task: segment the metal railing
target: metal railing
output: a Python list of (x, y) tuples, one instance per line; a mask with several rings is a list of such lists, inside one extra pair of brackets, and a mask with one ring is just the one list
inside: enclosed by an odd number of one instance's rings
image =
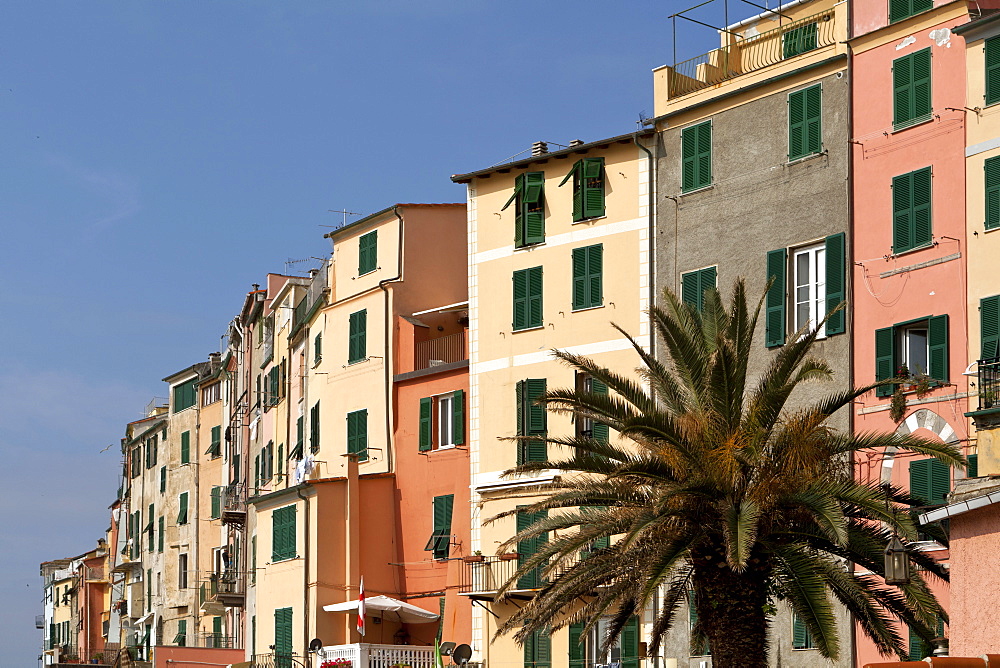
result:
[(803, 53), (833, 44), (836, 40), (835, 27), (835, 8), (824, 11), (748, 38), (732, 37), (729, 45), (678, 63), (668, 70), (668, 98), (674, 98), (700, 90), (747, 73), (755, 71)]
[(423, 646), (358, 643), (354, 644), (325, 646), (316, 653), (320, 665), (326, 661), (349, 661), (350, 665), (343, 668), (395, 668), (401, 666), (412, 668), (434, 668), (434, 647)]
[(461, 571), (460, 587), (459, 591), (464, 593), (483, 592), (495, 592), (503, 585), (512, 578), (518, 567), (519, 562), (516, 557), (508, 558), (482, 556), (482, 561), (469, 561), (480, 557), (467, 557)]
[(996, 407), (1000, 407), (1000, 375), (1000, 357), (978, 359), (978, 395), (979, 399), (978, 410), (987, 410)]
[(466, 337), (464, 331), (454, 334), (416, 343), (414, 354), (414, 370), (420, 370), (428, 368), (437, 363), (450, 363), (457, 362), (467, 359), (466, 344)]
[(113, 644), (109, 643), (104, 648), (98, 649), (78, 649), (75, 647), (71, 647), (66, 651), (60, 653), (59, 660), (56, 665), (77, 664), (104, 665), (112, 665), (118, 655), (120, 647), (117, 643)]
[(230, 607), (242, 607), (245, 599), (247, 577), (246, 573), (231, 570), (220, 573), (211, 573), (207, 580), (208, 588), (203, 590), (202, 603), (206, 599), (210, 601), (214, 601)]
[(247, 486), (243, 483), (232, 483), (221, 490), (222, 519), (223, 523), (234, 522), (240, 522), (245, 520), (247, 505)]
[(312, 666), (308, 657), (292, 654), (271, 654), (255, 654), (250, 661), (252, 668), (299, 668), (302, 666)]
[(240, 648), (236, 637), (228, 636), (218, 633), (208, 632), (194, 638), (195, 644), (189, 642), (187, 646), (195, 646), (205, 648), (217, 648), (236, 649)]

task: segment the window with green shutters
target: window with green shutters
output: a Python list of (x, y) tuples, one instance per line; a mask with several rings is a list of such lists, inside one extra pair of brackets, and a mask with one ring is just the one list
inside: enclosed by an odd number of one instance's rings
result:
[(377, 266), (377, 229), (361, 236), (359, 239), (359, 267), (358, 272), (360, 276), (376, 270)]
[(526, 172), (518, 175), (515, 179), (515, 185), (514, 192), (500, 211), (506, 210), (511, 203), (515, 203), (515, 247), (521, 247), (541, 243), (545, 241), (544, 226), (544, 172)]
[(285, 460), (284, 453), (284, 447), (283, 443), (278, 445), (276, 460), (276, 469), (278, 478), (280, 479), (284, 472), (284, 464)]
[(130, 451), (130, 474), (131, 478), (135, 478), (142, 474), (142, 450), (141, 446), (137, 446)]
[[(590, 418), (574, 416), (576, 438), (592, 438), (606, 442), (610, 440), (610, 429), (608, 425), (594, 421)], [(580, 392), (604, 395), (608, 395), (608, 388), (606, 384), (584, 372), (576, 372), (575, 389)]]
[[(548, 541), (547, 534), (537, 536), (518, 541), (518, 564), (519, 568), (525, 564)], [(534, 512), (519, 510), (516, 515), (516, 528), (518, 533), (547, 518), (547, 514), (545, 510)], [(540, 565), (517, 579), (517, 589), (537, 589), (544, 585), (544, 580), (541, 575), (544, 565)]]
[(889, 17), (890, 23), (902, 20), (921, 12), (929, 10), (933, 7), (933, 0), (889, 0)]
[(601, 648), (612, 622), (612, 617), (599, 618), (588, 634), (584, 632), (585, 623), (573, 623), (568, 628), (569, 651), (569, 668), (592, 668), (599, 665), (619, 664), (621, 668), (639, 668), (639, 621), (637, 616), (632, 616), (625, 624), (618, 639), (602, 653)]
[(349, 331), (348, 344), (349, 350), (348, 361), (349, 365), (355, 363), (365, 360), (367, 356), (366, 337), (366, 328), (367, 314), (366, 310), (361, 310), (349, 315)]
[(274, 664), (275, 668), (292, 668), (292, 633), (293, 629), (292, 622), (292, 608), (288, 607), (274, 610)]
[[(928, 375), (932, 380), (946, 383), (949, 378), (949, 319), (946, 314), (897, 324), (875, 331), (875, 364), (876, 380), (886, 380), (896, 377), (904, 367), (908, 376)], [(892, 396), (895, 385), (886, 385), (876, 389), (876, 396)]]
[(187, 620), (178, 620), (177, 627), (177, 633), (174, 639), (175, 644), (178, 646), (186, 646), (187, 626)]
[(222, 498), (223, 486), (213, 486), (211, 490), (211, 514), (210, 519), (219, 519), (221, 516)]
[(367, 434), (368, 418), (368, 413), (367, 409), (362, 409), (347, 414), (347, 454), (358, 454), (358, 462), (364, 462), (368, 460)]
[(257, 556), (257, 537), (255, 533), (251, 538), (251, 561), (250, 578), (252, 584), (256, 584)]
[(158, 540), (157, 551), (161, 553), (164, 551), (165, 539), (165, 517), (161, 515), (158, 519)]
[(813, 22), (792, 29), (785, 32), (782, 36), (783, 58), (787, 59), (815, 49), (817, 48), (817, 23)]
[(932, 213), (931, 209), (932, 191), (932, 177), (931, 168), (929, 167), (892, 178), (893, 219), (893, 253), (897, 254), (928, 245), (932, 243)]
[(525, 638), (523, 648), (523, 660), (524, 668), (551, 668), (552, 663), (551, 658), (551, 637), (548, 630), (539, 630), (530, 634)]
[(190, 431), (183, 431), (180, 436), (180, 464), (186, 464), (190, 463)]
[(576, 222), (605, 215), (605, 189), (604, 158), (584, 158), (576, 162), (570, 171), (559, 185), (559, 188), (572, 178), (573, 184), (573, 220)]
[(985, 40), (984, 52), (985, 62), (985, 104), (989, 105), (1000, 102), (1000, 36)]
[[(825, 254), (826, 308), (828, 314), (847, 300), (847, 259), (846, 236), (843, 232), (826, 237), (825, 243)], [(846, 329), (846, 315), (845, 308), (829, 316), (825, 328), (825, 335), (828, 336), (845, 333)]]
[(278, 404), (281, 398), (281, 393), (282, 389), (280, 381), (280, 369), (278, 365), (274, 365), (269, 371), (267, 375), (267, 384), (268, 390), (266, 398), (266, 406), (274, 406)]
[(221, 426), (213, 426), (210, 433), (211, 437), (210, 446), (206, 453), (213, 459), (217, 458), (221, 456), (221, 444), (222, 430)]
[(271, 560), (275, 562), (295, 558), (297, 554), (296, 543), (296, 507), (292, 505), (272, 510), (272, 555)]
[(512, 327), (514, 331), (543, 327), (542, 267), (539, 266), (513, 272), (512, 280), (513, 298), (513, 318)]
[(159, 478), (160, 484), (159, 489), (160, 493), (165, 493), (167, 484), (167, 470), (165, 466), (160, 468), (160, 473)]
[(893, 61), (892, 69), (893, 75), (893, 87), (894, 129), (898, 130), (931, 118), (932, 112), (931, 81), (931, 49), (927, 48)]
[[(912, 628), (908, 628), (908, 653), (907, 660), (912, 661), (919, 661), (931, 655), (935, 648), (933, 644), (920, 637)], [(942, 639), (945, 635), (945, 626), (943, 620), (939, 619), (936, 626), (936, 636)]]
[(547, 414), (544, 406), (536, 404), (536, 399), (546, 392), (546, 379), (529, 379), (516, 382), (516, 404), (517, 436), (532, 438), (518, 440), (517, 465), (529, 462), (547, 461), (547, 447), (544, 439), (547, 431)]
[(464, 443), (464, 408), (465, 394), (463, 390), (456, 391), (434, 397), (421, 398), (419, 404), (418, 448), (422, 453), (437, 448), (456, 446)]
[(212, 647), (222, 647), (223, 645), (222, 641), (223, 637), (223, 618), (220, 616), (213, 616)]
[(787, 283), (786, 277), (787, 269), (787, 249), (783, 248), (767, 252), (766, 264), (768, 287), (765, 299), (765, 346), (772, 347), (784, 345), (786, 336), (786, 305)]
[(185, 382), (173, 387), (174, 408), (173, 412), (178, 412), (194, 406), (196, 402), (196, 388), (197, 378)]
[(177, 518), (177, 525), (183, 525), (188, 523), (188, 499), (189, 497), (188, 492), (182, 492), (179, 496), (179, 503), (178, 501), (179, 510)]
[(822, 97), (822, 86), (818, 84), (807, 88), (793, 92), (788, 95), (788, 124), (789, 130), (788, 157), (790, 161), (822, 152), (822, 125), (821, 121)]
[(966, 477), (970, 478), (974, 478), (978, 477), (978, 454), (967, 455), (968, 465), (966, 469)]
[(297, 459), (301, 458), (303, 454), (305, 425), (304, 427), (305, 416), (299, 416), (296, 421), (296, 441), (293, 451), (289, 453), (289, 457)]
[(315, 405), (310, 410), (310, 450), (314, 453), (318, 452), (320, 448), (320, 403), (318, 400)]
[(434, 559), (446, 559), (449, 555), (452, 531), (451, 527), (453, 511), (454, 495), (434, 496), (433, 503), (433, 529), (432, 534), (424, 550), (432, 551)]
[[(791, 331), (797, 331), (804, 327), (814, 327), (846, 299), (847, 264), (846, 259), (846, 238), (843, 232), (826, 237), (823, 244), (790, 250), (780, 249), (768, 252), (766, 258), (766, 276), (769, 286), (765, 301), (765, 345), (769, 348), (785, 344), (789, 319), (792, 323)], [(844, 333), (846, 329), (846, 314), (842, 308), (828, 318), (820, 336), (829, 336)], [(791, 309), (793, 317), (787, 318), (786, 309)], [(793, 257), (789, 271), (789, 255)]]
[(923, 500), (926, 504), (931, 505), (944, 503), (946, 495), (951, 491), (951, 470), (949, 466), (936, 459), (923, 459), (909, 462), (909, 478), (910, 494)]
[(313, 343), (313, 365), (320, 363), (322, 358), (322, 333), (320, 333), (315, 336)]
[(420, 398), (419, 409), (419, 418), (418, 443), (419, 451), (430, 451), (433, 447), (433, 397)]
[(688, 192), (712, 185), (712, 125), (710, 120), (682, 130), (682, 192)]
[(981, 341), (980, 360), (993, 360), (1000, 356), (1000, 296), (991, 296), (980, 300), (979, 314), (980, 318), (980, 333)]
[(1000, 228), (1000, 155), (985, 160), (984, 165), (985, 214), (984, 229), (989, 230)]
[(573, 310), (577, 310), (603, 306), (603, 244), (596, 244), (587, 247), (572, 249), (572, 290)]
[(148, 509), (148, 523), (146, 529), (148, 533), (148, 539), (147, 548), (149, 552), (154, 552), (156, 543), (155, 539), (156, 537), (155, 527), (156, 529), (155, 520), (155, 511), (154, 504), (149, 504)]
[(797, 614), (793, 614), (793, 649), (813, 649), (815, 646), (812, 635), (807, 626), (800, 618)]
[(717, 267), (713, 266), (695, 271), (685, 273), (681, 275), (681, 287), (682, 299), (684, 302), (693, 306), (699, 311), (703, 310), (704, 302), (704, 294), (707, 289), (716, 287), (717, 279)]

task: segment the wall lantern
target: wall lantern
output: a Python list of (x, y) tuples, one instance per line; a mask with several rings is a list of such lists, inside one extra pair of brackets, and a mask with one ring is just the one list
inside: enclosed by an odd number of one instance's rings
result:
[(910, 584), (909, 559), (909, 555), (898, 537), (894, 534), (892, 539), (888, 545), (884, 552), (885, 564), (885, 574), (884, 579), (887, 584), (894, 585), (905, 585)]

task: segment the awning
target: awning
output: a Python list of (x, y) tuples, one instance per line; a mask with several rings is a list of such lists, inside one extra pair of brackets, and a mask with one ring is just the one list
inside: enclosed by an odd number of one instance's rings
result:
[[(392, 621), (396, 620), (406, 623), (429, 623), (439, 620), (439, 614), (432, 612), (411, 604), (382, 595), (365, 598), (365, 606), (366, 616), (382, 618)], [(331, 612), (357, 612), (358, 606), (358, 600), (353, 600), (342, 603), (327, 605), (322, 608), (326, 611)]]
[(134, 624), (135, 627), (141, 626), (147, 621), (152, 618), (155, 613), (154, 612), (150, 612), (145, 615), (137, 620)]

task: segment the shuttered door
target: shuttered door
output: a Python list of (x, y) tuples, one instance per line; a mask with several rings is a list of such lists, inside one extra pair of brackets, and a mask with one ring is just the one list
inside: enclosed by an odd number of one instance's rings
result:
[(783, 248), (768, 252), (766, 260), (767, 279), (770, 284), (767, 291), (765, 302), (765, 343), (768, 348), (785, 344), (786, 315), (785, 311), (786, 297), (786, 282), (787, 250)]
[(419, 434), (418, 438), (419, 442), (419, 451), (428, 451), (432, 449), (432, 416), (433, 398), (421, 398), (419, 405)]
[(987, 105), (1000, 102), (1000, 38), (995, 37), (985, 40), (985, 102)]
[(622, 668), (639, 668), (639, 621), (637, 616), (632, 616), (626, 623), (622, 630), (620, 638), (621, 650), (621, 660)]
[(948, 315), (941, 315), (928, 318), (928, 351), (929, 357), (928, 374), (931, 378), (943, 382), (947, 382), (949, 378), (948, 359), (949, 332)]
[[(984, 163), (985, 207), (985, 216), (984, 227), (988, 230), (1000, 227), (1000, 156), (987, 159)], [(1000, 79), (1000, 68), (997, 69), (998, 77)]]
[[(832, 311), (846, 299), (846, 245), (844, 232), (827, 237), (825, 245), (826, 283), (826, 308), (828, 313)], [(842, 309), (828, 318), (826, 325), (826, 336), (840, 334), (846, 332), (846, 311)]]
[(348, 363), (353, 363), (361, 361), (365, 359), (367, 353), (366, 346), (366, 309), (350, 314), (349, 321), (349, 356)]
[(275, 663), (276, 668), (291, 668), (292, 642), (292, 608), (288, 607), (274, 610), (274, 641)]
[(584, 623), (573, 623), (569, 625), (568, 638), (568, 646), (569, 668), (586, 668), (586, 648), (582, 641), (584, 640), (583, 633)]
[[(434, 496), (433, 503), (433, 535), (439, 537), (434, 546), (434, 559), (444, 559), (449, 556), (451, 527), (453, 511), (454, 495)], [(441, 540), (442, 536), (448, 536)]]
[[(545, 534), (524, 540), (518, 542), (519, 567), (523, 564), (540, 549), (542, 545), (547, 544), (547, 537)], [(547, 518), (547, 512), (543, 510), (538, 512), (519, 511), (516, 516), (517, 520), (517, 531), (522, 532), (536, 523)], [(540, 587), (543, 581), (541, 575), (542, 566), (539, 566), (518, 579), (517, 589), (534, 589)]]
[(980, 359), (989, 360), (1000, 357), (1000, 296), (992, 296), (980, 300), (980, 324), (981, 346)]

